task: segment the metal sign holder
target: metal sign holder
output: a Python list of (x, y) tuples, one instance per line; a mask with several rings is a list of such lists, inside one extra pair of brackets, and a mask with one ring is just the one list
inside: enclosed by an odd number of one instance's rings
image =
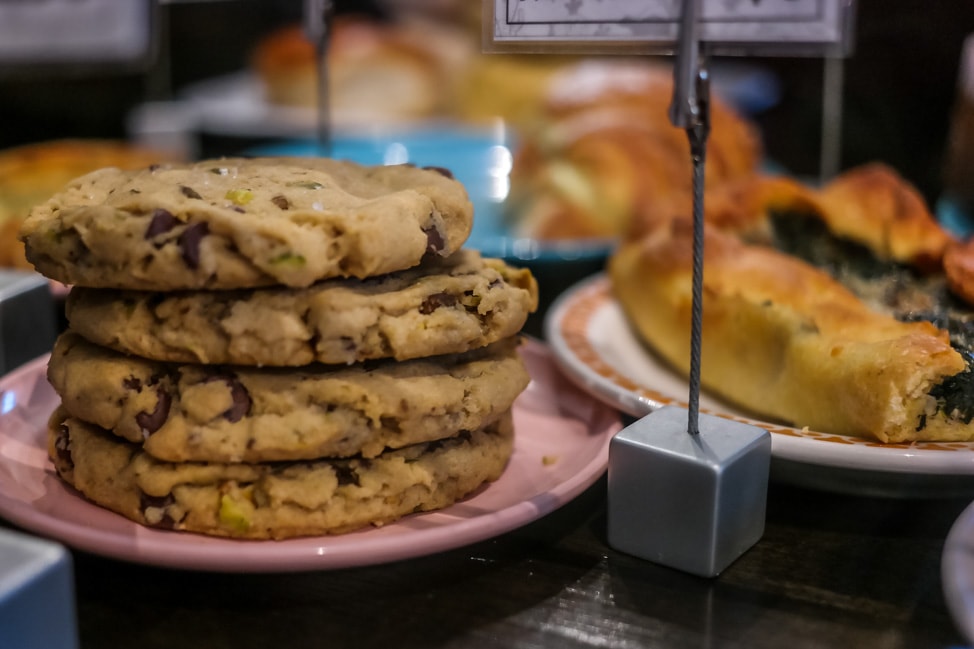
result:
[(671, 123), (687, 132), (693, 172), (693, 265), (688, 408), (666, 407), (654, 412), (622, 430), (610, 442), (608, 470), (608, 543), (627, 553), (702, 576), (715, 577), (763, 536), (771, 453), (770, 433), (759, 428), (699, 412), (704, 267), (704, 169), (709, 128), (709, 76), (705, 54), (765, 55), (786, 53), (837, 60), (851, 51), (853, 0), (616, 0), (609, 2), (578, 0), (485, 0), (486, 51), (657, 54), (675, 55)]

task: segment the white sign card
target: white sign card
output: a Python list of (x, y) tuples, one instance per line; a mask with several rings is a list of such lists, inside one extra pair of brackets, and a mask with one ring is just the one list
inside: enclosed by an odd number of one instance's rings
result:
[[(486, 48), (492, 51), (608, 51), (619, 49), (641, 52), (671, 52), (678, 38), (682, 0), (485, 0)], [(702, 0), (700, 36), (711, 52), (719, 54), (787, 54), (836, 56), (848, 54), (851, 44), (854, 0)]]
[(145, 60), (151, 53), (153, 45), (153, 0), (0, 0), (0, 65), (133, 65)]

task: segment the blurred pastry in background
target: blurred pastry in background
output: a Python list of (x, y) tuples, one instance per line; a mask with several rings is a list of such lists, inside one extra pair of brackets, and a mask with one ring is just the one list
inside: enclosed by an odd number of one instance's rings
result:
[[(331, 116), (335, 124), (341, 126), (365, 126), (377, 123), (400, 123), (442, 116), (446, 111), (458, 71), (465, 64), (470, 46), (465, 39), (452, 35), (443, 27), (410, 22), (384, 22), (354, 15), (340, 15), (334, 20), (327, 54)], [(263, 86), (266, 100), (273, 105), (301, 108), (316, 108), (318, 100), (317, 48), (306, 36), (301, 26), (293, 25), (275, 30), (256, 45), (251, 63)]]
[(970, 233), (972, 226), (971, 219), (974, 218), (974, 170), (974, 33), (965, 38), (962, 50), (954, 101), (950, 116), (944, 163), (944, 197), (956, 205), (960, 222), (958, 228)]
[[(692, 170), (686, 133), (670, 124), (667, 110), (672, 96), (672, 75), (670, 67), (645, 62), (589, 60), (564, 68), (553, 75), (546, 87), (535, 128), (522, 131), (511, 175), (511, 190), (508, 206), (512, 225), (522, 236), (544, 239), (613, 238), (623, 234), (640, 212), (665, 206), (681, 212), (691, 195)], [(711, 132), (708, 143), (706, 180), (708, 188), (756, 173), (762, 158), (762, 145), (756, 128), (718, 97), (711, 97)]]
[[(750, 244), (777, 245), (787, 239), (793, 246), (806, 241), (803, 251), (824, 255), (824, 250), (816, 250), (811, 235), (814, 227), (824, 228), (851, 248), (861, 248), (860, 257), (866, 250), (879, 263), (910, 267), (921, 273), (941, 272), (946, 252), (955, 244), (955, 238), (937, 222), (919, 191), (896, 171), (883, 163), (874, 162), (847, 169), (821, 186), (812, 186), (790, 177), (758, 173), (745, 178), (725, 183), (708, 190), (704, 207), (704, 216), (708, 225), (733, 234)], [(628, 233), (630, 241), (641, 239), (655, 231), (667, 216), (671, 219), (678, 214), (670, 212), (635, 223)]]
[(70, 181), (96, 169), (107, 167), (133, 169), (169, 160), (173, 155), (131, 145), (122, 141), (98, 139), (64, 139), (28, 144), (0, 151), (0, 266), (32, 270), (25, 257), (24, 247), (17, 237), (21, 224), (33, 206), (44, 202)]
[(465, 0), (376, 0), (375, 4), (380, 7), (383, 12), (396, 20), (412, 20), (416, 19), (445, 24), (449, 24), (463, 31), (471, 36), (479, 38), (481, 34), (484, 9), (482, 3)]
[(516, 130), (529, 130), (545, 117), (543, 107), (552, 80), (558, 73), (579, 62), (580, 58), (556, 55), (487, 53), (474, 56), (458, 85), (453, 109), (458, 120), (474, 123), (490, 123), (499, 119)]
[(578, 55), (530, 53), (483, 52), (483, 3), (462, 0), (380, 0), (379, 4), (395, 21), (422, 27), (424, 34), (448, 33), (466, 43), (468, 49), (453, 83), (449, 90), (447, 116), (462, 123), (475, 125), (494, 124), (500, 121), (515, 131), (528, 127), (540, 118), (540, 108), (551, 79), (559, 71), (585, 59)]
[[(796, 242), (807, 240), (809, 254), (815, 249), (809, 224), (817, 224), (853, 247), (858, 246), (869, 252), (880, 263), (897, 264), (913, 268), (922, 273), (941, 270), (946, 252), (955, 244), (954, 237), (937, 222), (919, 191), (896, 171), (883, 163), (873, 162), (846, 170), (820, 186), (814, 186), (785, 175), (776, 175), (759, 172), (707, 188), (703, 215), (708, 226), (733, 234), (747, 243), (774, 246), (786, 239)], [(643, 210), (631, 224), (624, 237), (628, 242), (644, 239), (676, 219), (690, 217), (689, 205), (672, 204), (655, 204)]]

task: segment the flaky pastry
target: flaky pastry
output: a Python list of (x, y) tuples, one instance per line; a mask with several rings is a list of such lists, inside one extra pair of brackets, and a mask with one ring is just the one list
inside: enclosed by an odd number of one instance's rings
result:
[[(671, 72), (661, 68), (634, 63), (587, 62), (565, 68), (551, 79), (537, 130), (528, 131), (518, 149), (511, 176), (510, 216), (515, 228), (525, 235), (546, 239), (619, 237), (646, 211), (681, 209), (689, 196), (692, 176), (686, 133), (670, 124), (667, 109), (672, 93)], [(710, 187), (754, 174), (761, 156), (761, 144), (752, 126), (716, 97), (712, 103), (712, 133), (707, 150), (707, 182)]]
[[(891, 171), (875, 166), (850, 171), (818, 191), (786, 179), (757, 178), (707, 194), (704, 275), (702, 382), (705, 388), (757, 415), (824, 432), (865, 436), (888, 442), (974, 440), (974, 405), (972, 308), (950, 278), (952, 268), (974, 268), (969, 251), (941, 229), (913, 188)], [(692, 225), (686, 214), (646, 220), (614, 254), (608, 266), (614, 293), (635, 330), (651, 349), (679, 371), (688, 372), (692, 266)]]

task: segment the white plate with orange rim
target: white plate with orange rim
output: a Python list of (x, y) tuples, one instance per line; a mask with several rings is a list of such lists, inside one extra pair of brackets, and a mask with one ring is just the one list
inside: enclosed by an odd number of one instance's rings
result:
[[(814, 488), (866, 495), (905, 497), (949, 497), (974, 495), (974, 443), (942, 443), (884, 444), (867, 439), (796, 428), (781, 423), (761, 421), (705, 392), (700, 396), (700, 411), (757, 425), (772, 432), (772, 479)], [(558, 364), (578, 385), (601, 400), (634, 417), (641, 417), (664, 405), (686, 405), (688, 381), (651, 353), (630, 327), (618, 303), (612, 298), (609, 278), (602, 273), (580, 283), (559, 296), (545, 318), (545, 335)]]
[(303, 537), (277, 541), (235, 540), (146, 527), (93, 504), (58, 478), (46, 452), (46, 420), (59, 401), (45, 377), (46, 356), (37, 359), (0, 378), (0, 516), (29, 531), (58, 540), (73, 548), (116, 559), (175, 568), (229, 572), (269, 572), (336, 569), (378, 564), (434, 554), (497, 536), (538, 519), (570, 501), (594, 483), (606, 470), (610, 439), (621, 427), (620, 414), (577, 388), (560, 373), (546, 346), (531, 339), (520, 350), (533, 380), (514, 404), (515, 441), (513, 455), (501, 478), (443, 510), (412, 514), (387, 525), (334, 536)]

